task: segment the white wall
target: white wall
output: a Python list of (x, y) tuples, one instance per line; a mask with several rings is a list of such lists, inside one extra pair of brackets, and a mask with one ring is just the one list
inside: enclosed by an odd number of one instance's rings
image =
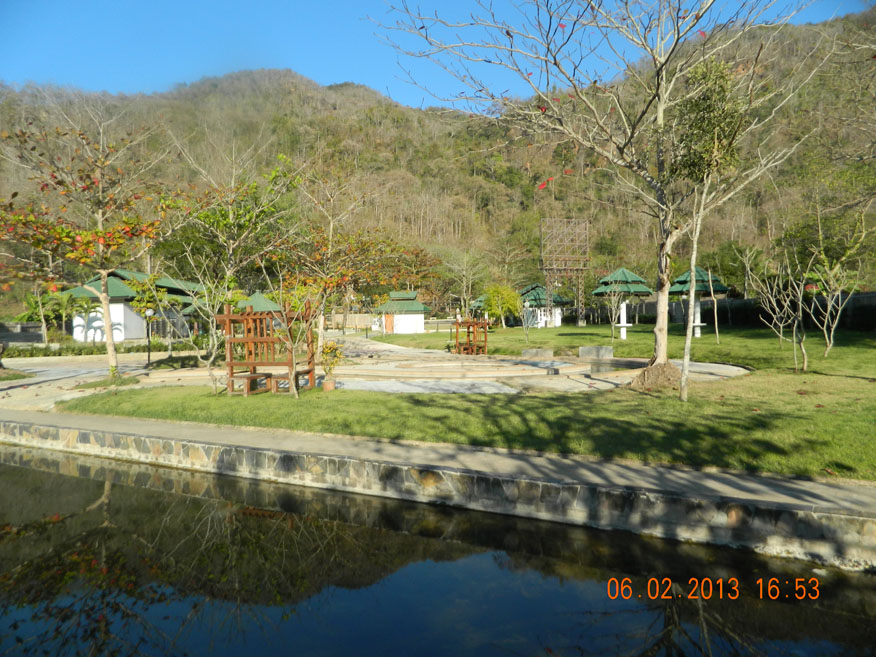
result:
[[(126, 304), (120, 304), (123, 308), (122, 326), (123, 328), (124, 339), (128, 340), (133, 339), (146, 339), (146, 323), (145, 318), (135, 312), (131, 306)], [(113, 315), (113, 323), (116, 323), (115, 315)]]
[[(145, 338), (145, 321), (141, 316), (137, 315), (129, 305), (124, 303), (110, 303), (110, 312), (114, 341), (121, 341), (127, 339)], [(79, 342), (105, 342), (103, 314), (99, 309), (90, 313), (87, 318), (80, 315), (73, 316), (73, 340)]]
[(399, 334), (404, 334), (421, 333), (425, 332), (424, 325), (424, 314), (394, 314), (394, 333)]

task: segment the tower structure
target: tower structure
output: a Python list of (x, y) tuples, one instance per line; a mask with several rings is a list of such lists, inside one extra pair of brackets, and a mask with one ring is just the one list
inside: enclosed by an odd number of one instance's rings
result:
[(540, 222), (540, 269), (544, 274), (548, 317), (553, 318), (553, 302), (554, 288), (563, 280), (573, 279), (576, 289), (576, 313), (580, 318), (583, 307), (582, 277), (589, 260), (589, 222), (581, 218), (542, 218)]

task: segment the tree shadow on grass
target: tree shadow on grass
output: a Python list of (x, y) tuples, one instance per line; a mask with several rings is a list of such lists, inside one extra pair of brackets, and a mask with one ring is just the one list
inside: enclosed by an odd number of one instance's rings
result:
[[(708, 466), (757, 472), (764, 459), (789, 457), (800, 451), (813, 451), (826, 445), (826, 441), (802, 437), (789, 447), (766, 439), (750, 437), (753, 432), (761, 433), (784, 427), (789, 417), (785, 414), (766, 411), (743, 414), (734, 408), (711, 413), (699, 420), (689, 418), (696, 408), (677, 406), (678, 417), (668, 417), (665, 407), (647, 404), (648, 395), (643, 395), (644, 404), (639, 405), (636, 399), (606, 400), (604, 395), (593, 394), (584, 396), (502, 396), (498, 395), (466, 396), (460, 400), (467, 422), (459, 422), (457, 413), (448, 413), (441, 399), (424, 395), (411, 395), (410, 400), (421, 423), (439, 427), (450, 442), (487, 447), (534, 450), (567, 454), (583, 453), (604, 459), (633, 459), (644, 462), (682, 464), (696, 468)], [(616, 416), (605, 413), (606, 404), (617, 405)]]
[[(804, 374), (851, 379), (858, 379), (872, 383), (876, 383), (876, 378), (865, 376), (850, 374), (843, 374), (833, 373), (810, 369)], [(788, 371), (793, 372), (793, 369)]]

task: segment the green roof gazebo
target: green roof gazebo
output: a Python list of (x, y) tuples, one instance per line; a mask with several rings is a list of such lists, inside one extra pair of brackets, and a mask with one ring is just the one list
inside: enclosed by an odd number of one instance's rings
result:
[[(694, 337), (701, 338), (701, 327), (705, 325), (701, 319), (701, 313), (700, 294), (705, 293), (709, 294), (716, 293), (725, 293), (729, 291), (729, 287), (723, 284), (718, 277), (698, 266), (695, 268), (694, 299)], [(690, 274), (689, 269), (675, 279), (669, 290), (670, 294), (687, 294), (691, 291)]]
[(279, 304), (269, 299), (258, 291), (247, 298), (237, 302), (236, 308), (240, 310), (245, 310), (250, 306), (254, 312), (273, 312), (282, 311), (283, 309)]
[[(552, 297), (552, 303), (549, 308), (547, 293), (545, 286), (540, 284), (530, 284), (518, 291), (521, 298), (521, 302), (524, 306), (524, 315), (523, 320), (526, 325), (537, 328), (548, 327), (560, 327), (562, 321), (563, 307), (572, 306), (573, 300), (565, 297), (554, 291)], [(547, 311), (552, 309), (552, 314)]]
[[(618, 294), (626, 296), (649, 296), (654, 293), (645, 285), (646, 281), (641, 277), (625, 268), (621, 267), (599, 281), (601, 285), (592, 291), (593, 296), (605, 296), (611, 294)], [(627, 302), (624, 298), (621, 304), (619, 321), (616, 326), (620, 328), (620, 339), (626, 340), (626, 329), (632, 325), (627, 320)]]

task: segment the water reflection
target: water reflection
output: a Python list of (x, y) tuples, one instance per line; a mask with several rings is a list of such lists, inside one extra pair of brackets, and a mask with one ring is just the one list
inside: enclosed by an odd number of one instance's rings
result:
[[(0, 493), (0, 653), (30, 655), (105, 654), (131, 655), (236, 654), (259, 645), (258, 653), (339, 655), (411, 652), (428, 655), (871, 655), (876, 635), (876, 582), (874, 577), (821, 570), (800, 562), (763, 559), (752, 554), (478, 513), (133, 465), (0, 445)], [(757, 580), (782, 582), (781, 596), (794, 588), (795, 579), (816, 577), (821, 585), (818, 600), (759, 599)], [(738, 582), (739, 597), (705, 601), (688, 599), (690, 578)], [(650, 578), (674, 580), (671, 600), (648, 600)], [(607, 582), (616, 582), (612, 600)]]

